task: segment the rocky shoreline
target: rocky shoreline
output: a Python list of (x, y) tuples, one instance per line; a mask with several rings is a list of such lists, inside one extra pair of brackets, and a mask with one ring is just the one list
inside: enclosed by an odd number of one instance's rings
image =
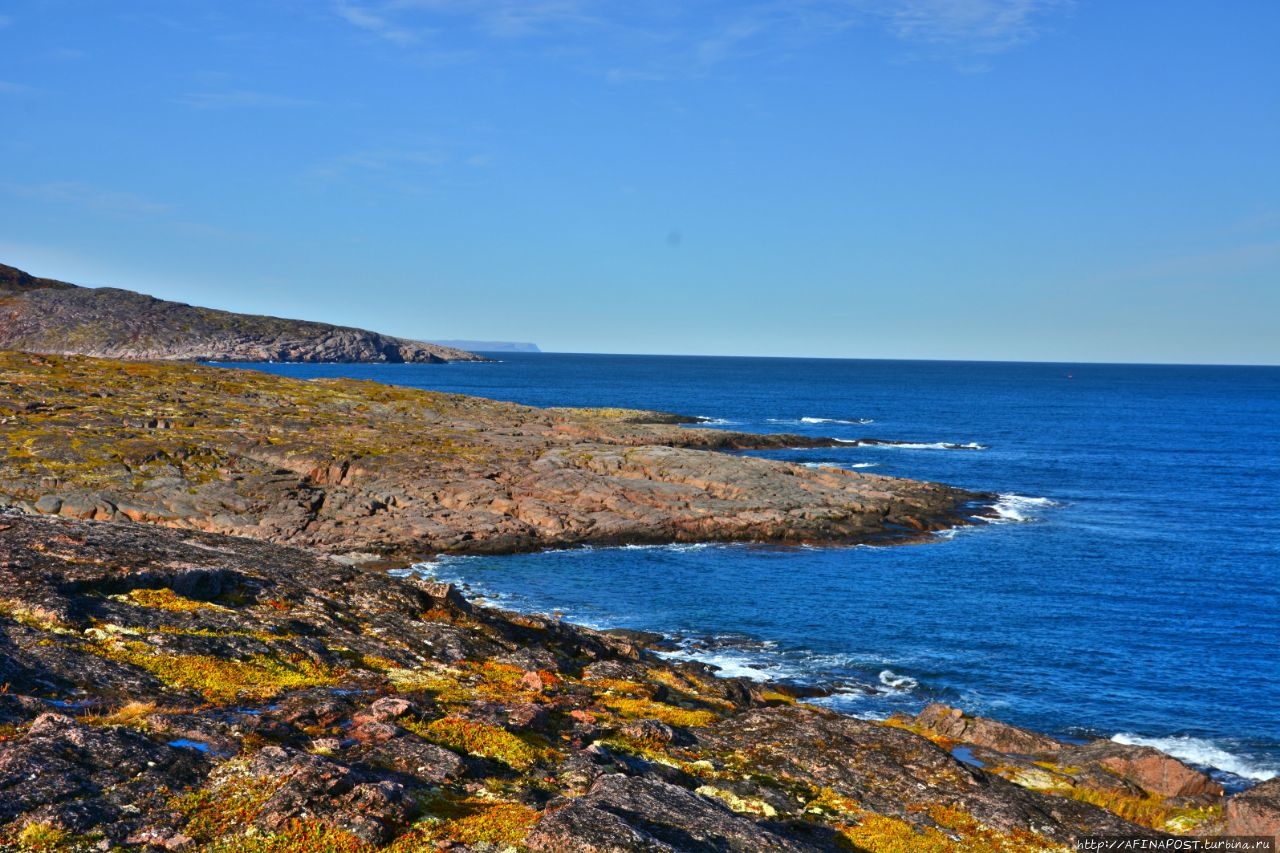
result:
[(1155, 750), (1103, 741), (1077, 746), (935, 705), (915, 718), (870, 723), (811, 707), (765, 685), (717, 677), (705, 666), (663, 660), (628, 636), (596, 632), (549, 618), (472, 606), (448, 585), (398, 578), (291, 547), (187, 530), (7, 514), (0, 524), (0, 845), (13, 850), (408, 851), (412, 850), (649, 851), (1062, 851), (1083, 834), (1274, 833), (1280, 816), (1280, 783), (1266, 783), (1227, 801), (1215, 781)]
[(851, 472), (819, 469), (707, 451), (790, 446), (806, 440), (686, 428), (676, 416), (625, 410), (547, 410), (351, 381), (304, 381), (208, 367), (0, 353), (0, 590), (0, 850), (408, 851), (978, 851), (1067, 850), (1082, 835), (1208, 835), (1280, 832), (1280, 779), (1228, 798), (1212, 778), (1152, 749), (1099, 741), (1078, 746), (936, 705), (914, 718), (871, 723), (808, 706), (782, 687), (717, 677), (707, 666), (663, 660), (634, 632), (601, 633), (550, 618), (475, 606), (447, 585), (390, 576), (384, 568), (437, 552), (502, 552), (592, 544), (693, 541), (908, 542), (965, 522), (990, 495)]
[(257, 372), (158, 362), (132, 362), (0, 352), (0, 432), (11, 448), (0, 460), (0, 503), (34, 513), (100, 520), (132, 520), (256, 538), (338, 554), (406, 560), (441, 553), (503, 553), (557, 547), (701, 541), (754, 541), (839, 544), (906, 540), (968, 522), (992, 496), (931, 484), (707, 451), (798, 446), (835, 446), (834, 440), (685, 428), (676, 415), (613, 409), (545, 409), (349, 380), (294, 380)]

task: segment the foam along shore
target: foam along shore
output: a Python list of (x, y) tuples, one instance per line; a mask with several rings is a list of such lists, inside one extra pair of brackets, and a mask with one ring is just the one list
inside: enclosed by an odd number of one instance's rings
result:
[(1215, 781), (1152, 748), (1104, 741), (1075, 746), (936, 705), (916, 717), (879, 723), (840, 716), (763, 685), (718, 677), (707, 666), (663, 659), (646, 648), (643, 634), (598, 632), (550, 618), (474, 606), (449, 585), (364, 569), (330, 557), (260, 541), (130, 523), (95, 522), (12, 514), (0, 515), (0, 635), (5, 643), (0, 701), (0, 846), (21, 850), (422, 850), (477, 851), (509, 846), (534, 851), (646, 850), (829, 851), (1062, 851), (1086, 833), (1158, 838), (1168, 833), (1275, 832), (1280, 822), (1280, 784), (1269, 782), (1226, 800)]
[(555, 547), (701, 541), (747, 541), (840, 544), (918, 540), (932, 531), (972, 523), (966, 507), (987, 497), (951, 487), (710, 451), (834, 445), (833, 440), (685, 428), (679, 416), (617, 409), (545, 409), (349, 380), (296, 380), (257, 372), (184, 364), (48, 356), (0, 352), (0, 433), (12, 450), (0, 458), (0, 504), (60, 517), (140, 521), (264, 539), (335, 553), (354, 553), (404, 560), (439, 553), (499, 553)]

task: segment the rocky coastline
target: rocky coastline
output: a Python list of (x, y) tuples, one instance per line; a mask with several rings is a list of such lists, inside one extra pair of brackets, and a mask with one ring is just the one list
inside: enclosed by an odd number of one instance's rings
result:
[(188, 305), (117, 288), (87, 288), (52, 279), (40, 278), (0, 263), (0, 348), (55, 354), (78, 354), (112, 358), (238, 362), (323, 362), (442, 363), (452, 361), (486, 361), (482, 356), (453, 347), (384, 335), (366, 330), (329, 324), (231, 312)]
[(172, 363), (132, 362), (0, 352), (0, 430), (10, 449), (0, 460), (0, 506), (74, 518), (139, 521), (251, 537), (338, 554), (405, 560), (441, 553), (502, 553), (553, 547), (694, 541), (757, 541), (834, 544), (908, 539), (971, 520), (978, 504), (995, 498), (953, 488), (833, 469), (817, 469), (709, 450), (832, 445), (828, 440), (686, 428), (675, 415), (614, 409), (545, 409), (349, 380), (299, 381), (257, 372)]
[(707, 666), (663, 660), (632, 635), (595, 632), (554, 619), (473, 606), (451, 587), (362, 568), (304, 550), (254, 540), (132, 523), (94, 522), (10, 513), (0, 520), (0, 844), (9, 850), (412, 851), (416, 850), (645, 851), (1063, 851), (1083, 835), (1274, 833), (1280, 812), (1275, 781), (1228, 799), (1214, 780), (1152, 749), (1102, 741), (1076, 746), (938, 705), (913, 718), (870, 723), (824, 711), (769, 685), (717, 677)]
[(659, 541), (909, 542), (970, 519), (989, 495), (850, 472), (814, 469), (712, 451), (795, 445), (801, 439), (690, 429), (671, 416), (625, 410), (547, 410), (351, 381), (303, 381), (206, 367), (0, 352), (0, 682), (0, 849), (23, 851), (499, 851), (1061, 851), (1086, 835), (1162, 837), (1280, 833), (1280, 779), (1228, 797), (1214, 779), (1153, 749), (1102, 741), (1074, 745), (941, 706), (888, 722), (861, 721), (812, 706), (784, 687), (719, 677), (706, 666), (659, 657), (636, 632), (598, 632), (550, 618), (475, 606), (451, 587), (384, 571), (423, 555)]

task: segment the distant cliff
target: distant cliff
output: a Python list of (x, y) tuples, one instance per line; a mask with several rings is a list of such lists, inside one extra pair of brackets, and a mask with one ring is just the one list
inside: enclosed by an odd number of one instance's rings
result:
[(536, 343), (524, 342), (458, 340), (434, 341), (440, 345), (471, 351), (488, 352), (513, 352), (536, 353), (542, 352)]
[(387, 336), (364, 330), (321, 323), (245, 314), (191, 306), (117, 288), (86, 288), (59, 281), (35, 277), (15, 268), (0, 264), (0, 348), (55, 354), (82, 354), (101, 357), (164, 360), (317, 362), (435, 362), (484, 360), (473, 353), (441, 345)]

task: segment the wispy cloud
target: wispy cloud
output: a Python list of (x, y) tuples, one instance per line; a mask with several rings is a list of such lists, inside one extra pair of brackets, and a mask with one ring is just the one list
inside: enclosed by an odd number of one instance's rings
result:
[(131, 193), (105, 189), (78, 182), (65, 181), (33, 184), (0, 183), (0, 192), (41, 202), (70, 206), (104, 213), (153, 216), (171, 213), (173, 209), (171, 205), (147, 199)]
[(330, 159), (320, 164), (314, 171), (319, 176), (329, 178), (340, 177), (352, 171), (391, 171), (406, 168), (431, 169), (445, 165), (452, 159), (441, 149), (429, 147), (422, 148), (380, 148), (364, 150)]
[(894, 34), (905, 41), (964, 48), (981, 52), (997, 52), (1031, 40), (1040, 34), (1046, 15), (1062, 11), (1071, 5), (1070, 0), (897, 0), (886, 9), (887, 21)]
[(0, 80), (0, 95), (18, 96), (31, 95), (39, 93), (40, 89), (23, 84)]
[(362, 6), (339, 0), (333, 6), (335, 14), (348, 23), (358, 28), (394, 43), (404, 45), (417, 41), (418, 37), (412, 30), (392, 23), (388, 18), (369, 7)]
[(187, 93), (177, 98), (180, 103), (198, 109), (265, 108), (289, 108), (318, 106), (319, 102), (311, 100), (249, 90), (216, 91)]
[(481, 39), (537, 41), (538, 48), (554, 55), (609, 57), (603, 73), (616, 82), (666, 79), (721, 64), (768, 54), (786, 55), (816, 41), (840, 38), (858, 27), (883, 29), (912, 49), (926, 48), (930, 54), (989, 56), (1033, 40), (1049, 26), (1053, 16), (1070, 9), (1076, 0), (749, 0), (743, 3), (688, 6), (675, 3), (612, 4), (597, 0), (359, 0), (333, 0), (333, 13), (356, 28), (402, 46), (430, 45), (443, 33), (457, 34), (460, 28)]
[(491, 164), (492, 158), (489, 154), (470, 148), (464, 149), (443, 139), (422, 139), (398, 145), (372, 147), (329, 158), (318, 163), (310, 170), (310, 176), (320, 187), (352, 181), (364, 187), (373, 186), (403, 194), (419, 194), (432, 191), (441, 185), (469, 179), (463, 176), (477, 174)]
[(490, 35), (506, 38), (516, 38), (535, 35), (559, 28), (599, 24), (605, 20), (605, 16), (594, 13), (592, 0), (384, 0), (387, 14), (416, 11), (449, 18), (469, 20), (479, 29)]

